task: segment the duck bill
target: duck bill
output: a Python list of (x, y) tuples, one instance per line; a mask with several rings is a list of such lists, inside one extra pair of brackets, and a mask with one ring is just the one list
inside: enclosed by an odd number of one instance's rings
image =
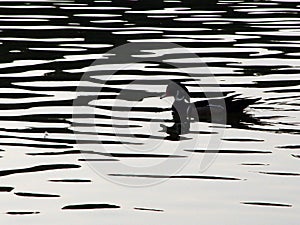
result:
[(162, 99), (168, 97), (167, 93), (166, 93), (162, 95), (161, 94), (160, 99)]
[(161, 99), (171, 96), (168, 90), (161, 96), (160, 95), (160, 99)]

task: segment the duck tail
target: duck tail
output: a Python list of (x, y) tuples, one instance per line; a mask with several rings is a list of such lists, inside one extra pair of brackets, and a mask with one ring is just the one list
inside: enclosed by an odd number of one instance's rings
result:
[(260, 100), (262, 99), (260, 98), (247, 98), (245, 99), (235, 99), (229, 102), (226, 101), (226, 108), (227, 106), (230, 110), (231, 109), (236, 112), (241, 112), (250, 105), (254, 104)]

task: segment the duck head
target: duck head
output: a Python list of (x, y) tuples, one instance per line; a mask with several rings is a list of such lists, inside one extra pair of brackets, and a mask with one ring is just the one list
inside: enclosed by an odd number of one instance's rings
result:
[(166, 89), (166, 90), (165, 94), (160, 97), (161, 99), (167, 97), (171, 96), (175, 98), (175, 101), (182, 101), (187, 100), (185, 101), (190, 102), (190, 98), (188, 90), (186, 87), (179, 83), (172, 82), (170, 83), (169, 83)]

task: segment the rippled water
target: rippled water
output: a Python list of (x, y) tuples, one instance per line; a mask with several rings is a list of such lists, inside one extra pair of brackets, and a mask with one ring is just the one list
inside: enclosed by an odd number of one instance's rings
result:
[[(299, 92), (300, 4), (294, 0), (277, 0), (255, 1), (246, 0), (214, 1), (154, 1), (149, 2), (60, 0), (34, 1), (13, 0), (0, 2), (1, 81), (0, 128), (1, 136), (0, 145), (1, 175), (0, 198), (1, 223), (6, 224), (179, 224), (298, 224), (300, 204), (298, 191), (300, 171), (299, 114), (300, 96)], [(201, 122), (193, 124), (190, 132), (179, 141), (172, 141), (161, 131), (160, 124), (170, 124), (170, 102), (158, 99), (171, 79), (183, 82), (191, 93), (192, 102), (203, 99), (207, 93), (239, 94), (243, 97), (261, 97), (260, 102), (247, 108), (247, 114), (256, 120), (241, 123), (237, 126), (228, 126), (224, 129), (209, 123)], [(127, 43), (140, 44), (141, 48), (135, 49), (123, 60), (111, 63), (115, 56), (112, 50)], [(108, 80), (96, 73), (83, 80), (83, 75), (95, 60), (100, 61), (102, 75), (115, 74)], [(199, 171), (204, 158), (213, 160), (207, 170)], [(174, 43), (181, 47), (168, 47), (167, 43)], [(195, 63), (199, 58), (204, 64), (200, 67)], [(85, 105), (75, 104), (79, 98)], [(180, 66), (175, 69), (170, 64)], [(202, 90), (196, 87), (200, 83)]]

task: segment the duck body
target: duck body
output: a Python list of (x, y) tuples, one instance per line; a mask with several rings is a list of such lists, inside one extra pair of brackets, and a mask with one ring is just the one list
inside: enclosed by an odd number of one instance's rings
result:
[(197, 121), (210, 122), (234, 125), (240, 122), (240, 121), (249, 117), (245, 114), (245, 110), (248, 106), (257, 102), (261, 98), (239, 98), (239, 94), (212, 99), (194, 102), (190, 102), (190, 98), (189, 94), (188, 89), (181, 84), (173, 83), (168, 85), (165, 95), (161, 96), (164, 97), (173, 96), (175, 100), (173, 104), (171, 109), (174, 123), (174, 126), (170, 128), (171, 130), (178, 130), (184, 126), (184, 132), (190, 127), (185, 124), (190, 124), (190, 122), (194, 120)]
[[(236, 98), (240, 95), (230, 95), (232, 96), (227, 96), (223, 98), (200, 101), (192, 103), (193, 107), (190, 107), (193, 109), (191, 113), (191, 118), (197, 118), (201, 121), (211, 121), (213, 116), (218, 117), (222, 119), (221, 117), (225, 118), (228, 123), (234, 120), (238, 120), (241, 116), (245, 114), (245, 110), (248, 106), (256, 103), (261, 98), (246, 98), (248, 99)], [(215, 121), (218, 121), (218, 118), (215, 118)]]

